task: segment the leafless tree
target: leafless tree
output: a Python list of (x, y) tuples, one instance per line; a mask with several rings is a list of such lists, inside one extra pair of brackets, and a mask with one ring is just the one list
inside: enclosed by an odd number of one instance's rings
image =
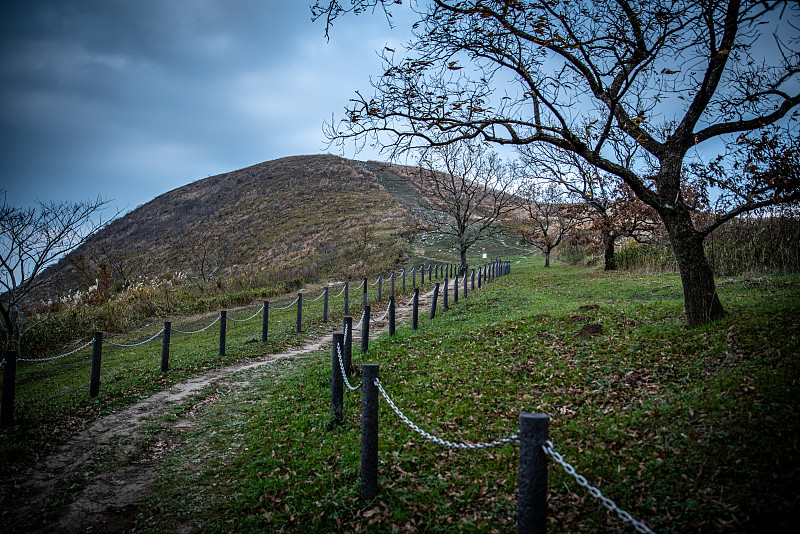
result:
[(417, 223), (421, 230), (437, 233), (452, 241), (459, 252), (461, 273), (468, 269), (467, 252), (476, 242), (496, 236), (502, 229), (496, 222), (520, 203), (514, 193), (514, 176), (498, 156), (479, 143), (471, 141), (429, 148), (420, 159), (419, 185), (430, 201), (424, 201), (417, 212)]
[(545, 257), (545, 267), (550, 267), (551, 252), (579, 225), (588, 221), (585, 204), (573, 202), (569, 193), (559, 183), (543, 181), (532, 181), (521, 190), (520, 196), (523, 200), (521, 210), (507, 220), (507, 227), (521, 237), (521, 244), (531, 245), (542, 252)]
[[(800, 103), (800, 32), (797, 2), (785, 0), (576, 0), (568, 2), (545, 0), (435, 0), (415, 3), (419, 16), (411, 42), (402, 53), (384, 49), (385, 71), (374, 82), (374, 95), (356, 94), (340, 122), (327, 125), (327, 136), (334, 142), (371, 139), (392, 156), (413, 147), (439, 145), (469, 139), (522, 147), (554, 146), (572, 152), (590, 164), (624, 181), (639, 199), (657, 211), (669, 235), (682, 278), (686, 314), (689, 325), (700, 325), (725, 315), (702, 241), (716, 228), (743, 213), (776, 203), (792, 202), (800, 197), (800, 181), (784, 174), (780, 164), (758, 173), (736, 165), (735, 144), (749, 150), (767, 128), (778, 128), (778, 139), (798, 138), (797, 110)], [(683, 193), (690, 163), (713, 164), (734, 180), (707, 181), (705, 185), (731, 202), (705, 225), (697, 225)], [(391, 14), (395, 0), (317, 0), (311, 11), (330, 25), (339, 15), (380, 7)]]
[(0, 313), (7, 347), (12, 350), (19, 350), (24, 318), (23, 305), (27, 296), (45, 281), (40, 275), (44, 269), (64, 255), (78, 247), (92, 234), (107, 223), (98, 217), (108, 202), (100, 198), (92, 201), (78, 202), (38, 202), (35, 207), (23, 208), (10, 205), (4, 192), (0, 210), (0, 286), (4, 291), (0, 298)]

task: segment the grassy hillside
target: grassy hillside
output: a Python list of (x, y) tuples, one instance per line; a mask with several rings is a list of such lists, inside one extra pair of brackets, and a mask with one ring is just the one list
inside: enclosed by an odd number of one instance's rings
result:
[(100, 277), (103, 263), (117, 286), (145, 277), (170, 277), (180, 270), (200, 280), (230, 276), (248, 276), (255, 280), (272, 277), (315, 279), (334, 274), (341, 278), (386, 270), (403, 259), (404, 245), (398, 236), (403, 231), (406, 217), (404, 208), (361, 163), (332, 155), (288, 157), (200, 180), (164, 194), (115, 221), (94, 236), (72, 256), (73, 261), (64, 260), (47, 274), (58, 278), (53, 287), (59, 291), (84, 289)]

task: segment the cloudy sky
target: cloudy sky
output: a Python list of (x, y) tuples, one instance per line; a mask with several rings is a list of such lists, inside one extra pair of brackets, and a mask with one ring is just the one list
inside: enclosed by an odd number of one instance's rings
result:
[[(328, 43), (322, 22), (312, 23), (307, 0), (1, 0), (0, 17), (0, 189), (6, 189), (9, 203), (20, 206), (39, 200), (83, 200), (100, 195), (122, 210), (129, 210), (165, 192), (194, 180), (286, 156), (327, 152), (321, 124), (340, 112), (357, 89), (369, 93), (369, 76), (382, 73), (377, 51), (387, 45), (394, 47), (408, 39), (408, 24), (399, 23), (393, 31), (381, 14), (338, 20)], [(378, 158), (377, 154), (368, 150), (356, 155), (357, 159)]]

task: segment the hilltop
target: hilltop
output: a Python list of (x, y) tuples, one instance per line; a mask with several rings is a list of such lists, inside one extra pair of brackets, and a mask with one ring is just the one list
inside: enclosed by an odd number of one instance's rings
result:
[[(47, 271), (49, 294), (84, 288), (105, 276), (115, 285), (122, 286), (143, 278), (185, 276), (203, 281), (228, 276), (259, 276), (267, 271), (273, 276), (311, 280), (326, 276), (356, 277), (388, 269), (404, 260), (409, 236), (408, 217), (418, 190), (408, 179), (392, 172), (391, 166), (375, 162), (365, 163), (329, 155), (286, 157), (199, 180), (165, 193), (116, 220), (91, 237), (82, 247)], [(387, 191), (387, 182), (394, 193)]]

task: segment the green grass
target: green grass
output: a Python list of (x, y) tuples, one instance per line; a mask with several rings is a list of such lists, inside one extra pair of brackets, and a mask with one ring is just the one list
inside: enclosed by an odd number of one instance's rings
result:
[[(731, 316), (710, 326), (689, 330), (684, 326), (680, 281), (676, 275), (634, 275), (561, 267), (517, 266), (514, 274), (497, 281), (431, 321), (426, 317), (417, 333), (401, 326), (396, 336), (373, 343), (365, 361), (380, 364), (383, 386), (403, 411), (421, 427), (447, 440), (484, 441), (515, 433), (520, 411), (544, 412), (551, 416), (551, 437), (558, 451), (607, 496), (657, 532), (781, 530), (796, 526), (798, 450), (798, 277), (770, 277), (754, 285), (741, 278), (720, 284), (720, 294)], [(136, 531), (157, 532), (188, 525), (205, 532), (403, 532), (507, 532), (515, 529), (517, 448), (512, 445), (486, 451), (452, 451), (428, 442), (410, 431), (381, 400), (379, 497), (367, 503), (359, 499), (359, 395), (346, 394), (344, 422), (329, 419), (330, 357), (327, 351), (300, 360), (280, 362), (252, 380), (247, 390), (233, 391), (205, 409), (204, 417), (167, 461), (148, 505), (142, 511)], [(632, 531), (555, 465), (550, 471), (549, 522), (552, 532)], [(585, 323), (602, 324), (603, 334), (584, 340), (577, 333)]]

